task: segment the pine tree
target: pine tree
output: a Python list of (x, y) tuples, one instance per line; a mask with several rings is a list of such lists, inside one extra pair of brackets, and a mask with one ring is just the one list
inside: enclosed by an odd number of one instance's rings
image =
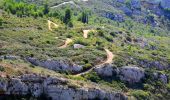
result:
[(71, 21), (71, 10), (70, 9), (66, 9), (65, 14), (65, 16), (63, 21), (66, 25), (67, 24)]
[(0, 26), (2, 26), (2, 21), (3, 21), (0, 17)]
[(49, 8), (47, 2), (44, 4), (44, 13), (45, 15), (49, 13)]
[(88, 16), (87, 12), (82, 12), (82, 16), (81, 20), (83, 23), (87, 23), (88, 25)]

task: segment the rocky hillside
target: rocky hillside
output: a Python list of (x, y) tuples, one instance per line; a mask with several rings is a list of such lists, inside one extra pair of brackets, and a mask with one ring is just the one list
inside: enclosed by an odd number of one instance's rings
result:
[(0, 100), (52, 100), (161, 100), (169, 100), (170, 96), (170, 23), (170, 11), (169, 0), (86, 0), (4, 0), (0, 0)]
[[(108, 92), (100, 89), (96, 89), (96, 87), (92, 88), (82, 87), (84, 88), (79, 87), (81, 88), (69, 84), (68, 80), (60, 78), (47, 76), (42, 76), (34, 74), (26, 74), (22, 76), (5, 79), (6, 78), (1, 79), (0, 85), (1, 93), (2, 94), (10, 95), (12, 97), (15, 93), (15, 97), (17, 95), (25, 97), (26, 99), (31, 98), (29, 95), (34, 97), (38, 97), (43, 99), (52, 100), (72, 100), (91, 99), (103, 99), (114, 100), (112, 99), (119, 100), (127, 100), (127, 97), (123, 94), (115, 92)], [(1, 99), (8, 99), (7, 97), (3, 96), (2, 95)]]

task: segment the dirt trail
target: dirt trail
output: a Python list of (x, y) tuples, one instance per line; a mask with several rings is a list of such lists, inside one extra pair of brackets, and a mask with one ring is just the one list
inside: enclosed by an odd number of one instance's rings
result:
[(107, 54), (107, 58), (105, 62), (104, 60), (104, 62), (100, 64), (95, 66), (96, 67), (93, 67), (90, 69), (86, 71), (75, 75), (75, 76), (79, 76), (84, 75), (88, 73), (94, 69), (97, 68), (104, 67), (101, 65), (108, 64), (112, 63), (112, 61), (115, 56), (112, 52), (107, 49), (105, 49), (105, 50)]
[(103, 63), (99, 65), (101, 65), (109, 63), (112, 63), (112, 61), (115, 56), (112, 52), (107, 49), (105, 49), (105, 50), (107, 54), (107, 60)]
[(49, 20), (48, 21), (48, 28), (51, 32), (52, 30), (52, 25), (56, 28), (58, 28), (60, 26), (55, 23)]
[(72, 42), (74, 40), (67, 38), (64, 44), (65, 45), (63, 45), (58, 48), (66, 48), (68, 44)]
[(78, 8), (82, 8), (78, 5), (74, 3), (76, 2), (72, 1), (67, 1), (69, 2), (64, 2), (55, 6), (49, 7), (53, 9), (56, 8), (57, 8), (64, 5), (69, 4), (73, 5)]
[(88, 33), (91, 32), (95, 32), (95, 30), (83, 30), (83, 36), (84, 38), (88, 38)]

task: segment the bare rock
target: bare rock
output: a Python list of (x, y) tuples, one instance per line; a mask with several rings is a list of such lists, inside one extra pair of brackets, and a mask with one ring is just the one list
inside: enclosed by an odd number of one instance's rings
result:
[(168, 79), (168, 75), (160, 73), (155, 73), (157, 72), (153, 73), (154, 80), (160, 80), (163, 84), (167, 84), (169, 80)]
[(58, 71), (69, 71), (75, 73), (81, 72), (83, 69), (83, 67), (79, 65), (77, 65), (68, 61), (58, 60), (53, 60), (49, 59), (47, 60), (41, 61), (35, 58), (27, 58), (26, 60), (33, 64), (34, 65), (43, 67), (51, 70)]
[(1, 61), (2, 60), (4, 59), (11, 60), (16, 60), (21, 58), (18, 56), (8, 55), (4, 55), (6, 56), (0, 56)]
[(7, 89), (6, 94), (10, 95), (11, 94), (15, 94), (22, 95), (20, 94), (25, 95), (28, 93), (28, 86), (19, 79), (17, 78), (12, 78), (8, 84), (6, 85), (8, 86)]
[(110, 64), (104, 64), (106, 65), (101, 65), (95, 68), (95, 70), (97, 73), (99, 75), (103, 77), (111, 77), (116, 74), (117, 74), (119, 70), (117, 70), (119, 69), (112, 66), (114, 65)]
[(119, 74), (120, 80), (130, 83), (133, 83), (140, 82), (142, 78), (143, 79), (145, 76), (145, 74), (144, 69), (138, 67), (132, 66), (127, 66), (120, 68), (120, 74), (119, 72), (120, 76)]
[(73, 45), (74, 49), (78, 49), (83, 48), (86, 46), (79, 44), (75, 44)]
[[(117, 92), (109, 91), (93, 88), (86, 88), (80, 87), (82, 88), (74, 87), (70, 87), (66, 84), (69, 82), (65, 79), (60, 78), (56, 77), (47, 77), (39, 75), (31, 74), (27, 74), (29, 75), (26, 75), (14, 78), (0, 80), (0, 90), (2, 90), (4, 91), (0, 93), (3, 95), (4, 94), (13, 95), (15, 94), (23, 96), (26, 95), (30, 94), (34, 97), (38, 97), (42, 95), (42, 94), (46, 97), (51, 99), (49, 100), (82, 100), (95, 99), (97, 98), (103, 100), (103, 99), (114, 100), (127, 100), (127, 95), (126, 97), (123, 93)], [(34, 77), (36, 79), (31, 79)], [(42, 81), (39, 81), (40, 80)]]

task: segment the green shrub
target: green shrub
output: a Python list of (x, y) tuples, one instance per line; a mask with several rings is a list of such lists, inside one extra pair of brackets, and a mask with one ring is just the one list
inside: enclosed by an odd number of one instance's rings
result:
[(113, 42), (113, 41), (112, 37), (108, 36), (105, 36), (105, 39), (109, 42)]
[(29, 67), (34, 68), (35, 68), (35, 66), (31, 64), (30, 63)]
[(88, 63), (83, 66), (83, 70), (86, 70), (92, 67), (93, 66), (89, 63)]
[(126, 39), (127, 41), (132, 42), (132, 40), (130, 36), (127, 36)]
[(90, 45), (89, 41), (86, 41), (81, 38), (79, 40), (78, 38), (75, 42), (75, 43), (85, 45), (83, 46), (87, 46)]
[(5, 68), (4, 67), (0, 65), (0, 70), (1, 72), (5, 71)]
[(114, 61), (114, 63), (117, 67), (121, 67), (125, 65), (126, 65), (126, 63), (124, 59), (120, 58), (116, 58)]
[(168, 91), (170, 91), (170, 84), (169, 82), (166, 86)]
[(72, 27), (71, 28), (73, 27), (73, 23), (71, 21), (69, 22), (68, 23), (68, 27)]
[(34, 4), (28, 4), (24, 2), (21, 0), (18, 1), (14, 0), (4, 0), (4, 3), (3, 8), (6, 9), (4, 10), (13, 14), (16, 14), (18, 18), (19, 17), (28, 16), (33, 16), (35, 18), (40, 17), (44, 17), (42, 16), (48, 14), (49, 10), (48, 5), (46, 4), (43, 6), (37, 6)]
[(92, 81), (93, 82), (94, 82), (98, 83), (101, 79), (97, 74), (96, 72), (92, 72), (84, 76), (85, 78)]
[(137, 100), (149, 100), (150, 93), (149, 95), (149, 93), (142, 90), (135, 90), (137, 91), (133, 91), (132, 94), (133, 96), (137, 98)]
[(144, 84), (144, 90), (149, 91), (155, 90), (155, 89), (152, 85), (146, 84)]
[(0, 19), (0, 26), (2, 26), (2, 21), (3, 21), (1, 17)]
[(103, 37), (104, 35), (104, 31), (100, 30), (98, 30), (98, 32), (99, 36)]
[(116, 33), (114, 32), (110, 32), (110, 36), (111, 35), (114, 37), (116, 37)]

